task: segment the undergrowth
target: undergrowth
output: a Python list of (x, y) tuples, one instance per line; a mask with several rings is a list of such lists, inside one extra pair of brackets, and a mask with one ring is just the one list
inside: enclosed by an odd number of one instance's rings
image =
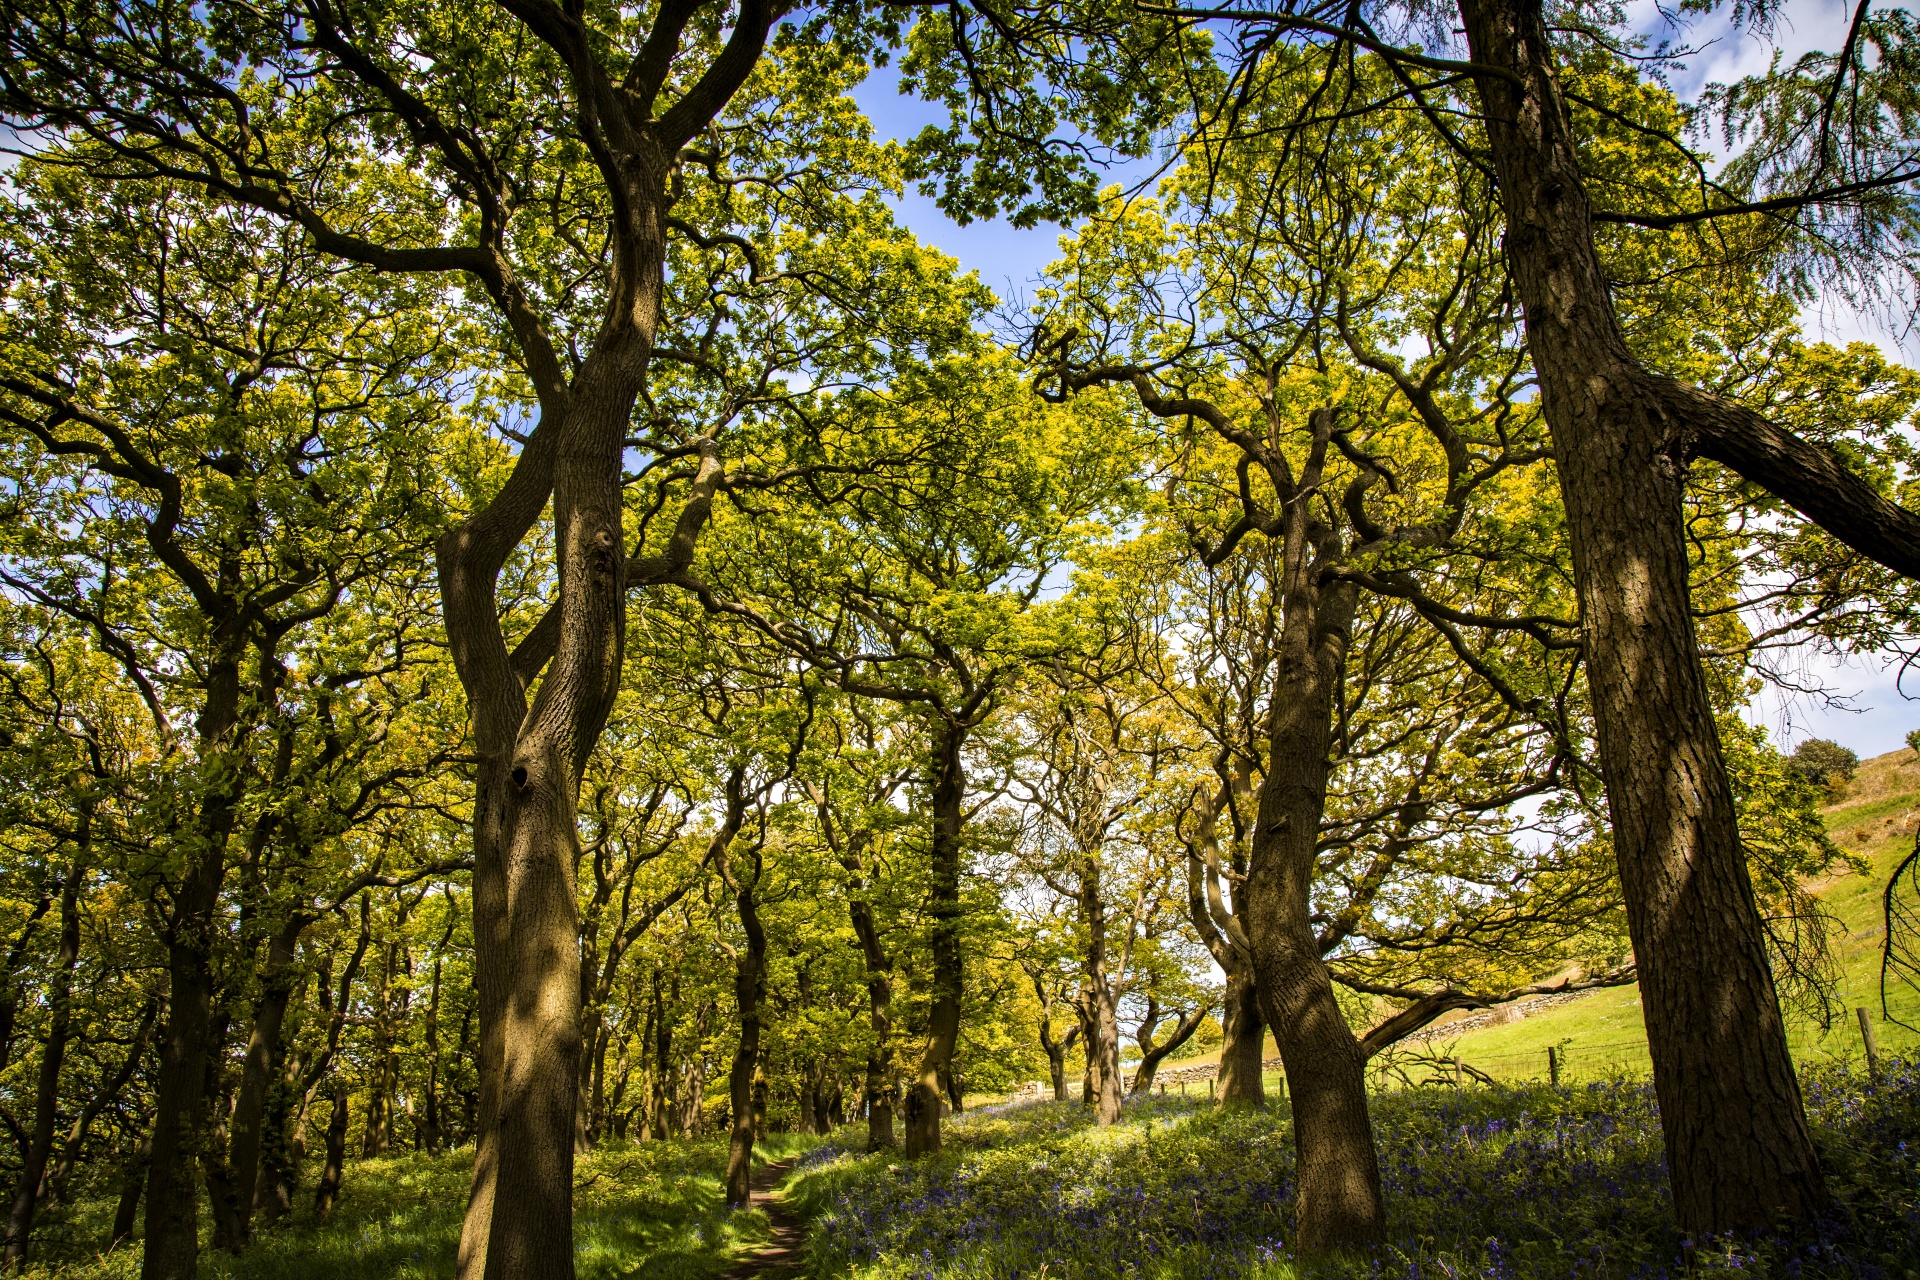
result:
[(962, 1116), (949, 1124), (945, 1151), (917, 1164), (825, 1145), (809, 1155), (789, 1183), (789, 1197), (814, 1219), (808, 1271), (817, 1280), (997, 1280), (1001, 1278), (1364, 1277), (1375, 1280), (1481, 1276), (1487, 1280), (1643, 1280), (1684, 1275), (1920, 1280), (1920, 1066), (1894, 1060), (1874, 1083), (1832, 1066), (1805, 1078), (1809, 1114), (1836, 1199), (1833, 1213), (1813, 1228), (1782, 1238), (1688, 1241), (1674, 1229), (1656, 1109), (1650, 1085), (1624, 1079), (1557, 1089), (1544, 1084), (1411, 1090), (1375, 1097), (1373, 1113), (1389, 1210), (1389, 1245), (1364, 1259), (1301, 1264), (1290, 1251), (1293, 1148), (1286, 1118), (1272, 1110), (1214, 1111), (1196, 1100), (1161, 1098), (1130, 1104), (1120, 1125), (1094, 1130), (1077, 1104), (1046, 1103)]
[[(725, 1138), (612, 1144), (582, 1155), (576, 1161), (575, 1252), (578, 1280), (704, 1280), (718, 1275), (771, 1234), (766, 1215), (757, 1209), (730, 1213), (724, 1203)], [(472, 1164), (471, 1150), (438, 1156), (410, 1153), (352, 1162), (331, 1219), (323, 1225), (306, 1213), (260, 1230), (252, 1246), (238, 1257), (204, 1249), (199, 1274), (216, 1280), (442, 1280), (452, 1275)], [(111, 1223), (112, 1202), (82, 1199), (36, 1234), (37, 1261), (25, 1274), (45, 1280), (133, 1280), (141, 1270), (138, 1241), (103, 1254), (97, 1250)], [(757, 1160), (779, 1160), (808, 1150), (817, 1139), (775, 1134), (756, 1150)]]

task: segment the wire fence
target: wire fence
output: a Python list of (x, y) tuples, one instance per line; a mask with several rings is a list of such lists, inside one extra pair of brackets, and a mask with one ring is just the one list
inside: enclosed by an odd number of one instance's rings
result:
[(1369, 1064), (1370, 1083), (1378, 1090), (1434, 1084), (1538, 1080), (1569, 1084), (1622, 1077), (1645, 1077), (1651, 1073), (1650, 1052), (1644, 1039), (1593, 1043), (1570, 1040), (1528, 1051), (1487, 1053), (1437, 1041), (1387, 1050)]

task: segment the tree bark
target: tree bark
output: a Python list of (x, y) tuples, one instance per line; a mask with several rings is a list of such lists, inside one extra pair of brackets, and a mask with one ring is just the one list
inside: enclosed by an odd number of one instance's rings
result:
[(930, 801), (932, 828), (930, 845), (931, 993), (927, 1042), (907, 1099), (905, 1122), (905, 1153), (910, 1159), (939, 1152), (941, 1145), (941, 1086), (957, 1046), (964, 988), (964, 965), (960, 943), (962, 849), (960, 845), (966, 779), (961, 756), (967, 730), (958, 720), (938, 723), (933, 735), (933, 785)]
[(345, 1081), (337, 1079), (334, 1086), (331, 1114), (325, 1136), (325, 1161), (315, 1196), (315, 1215), (322, 1223), (328, 1219), (342, 1182), (349, 1115), (349, 1093)]
[(1248, 943), (1242, 924), (1228, 913), (1219, 889), (1216, 825), (1219, 812), (1227, 799), (1225, 786), (1211, 802), (1202, 801), (1197, 837), (1200, 851), (1189, 848), (1187, 879), (1189, 920), (1227, 977), (1222, 1007), (1223, 1042), (1217, 1077), (1216, 1104), (1264, 1106), (1264, 1044), (1266, 1029)]
[(1289, 522), (1281, 635), (1275, 665), (1269, 772), (1260, 790), (1244, 897), (1244, 913), (1261, 998), (1275, 1031), (1289, 1086), (1297, 1150), (1297, 1247), (1306, 1254), (1372, 1246), (1385, 1236), (1384, 1204), (1366, 1097), (1363, 1054), (1339, 1007), (1311, 923), (1312, 889), (1329, 773), (1334, 692), (1344, 664), (1356, 589), (1346, 583), (1317, 586), (1304, 515)]
[(124, 1170), (120, 1195), (108, 1244), (109, 1250), (132, 1237), (138, 1218), (138, 1210), (147, 1181), (147, 1166), (151, 1158), (152, 1142), (150, 1133), (143, 1138)]
[(1473, 59), (1499, 71), (1476, 76), (1507, 219), (1507, 246), (1554, 445), (1571, 538), (1600, 754), (1640, 986), (1677, 1216), (1688, 1233), (1762, 1229), (1815, 1214), (1828, 1200), (1789, 1054), (1693, 624), (1682, 504), (1688, 425), (1676, 414), (1671, 384), (1650, 375), (1629, 351), (1592, 238), (1591, 216), (1539, 0), (1460, 0)]
[(759, 919), (755, 897), (758, 876), (752, 882), (740, 881), (736, 890), (736, 908), (746, 942), (736, 958), (735, 991), (740, 1032), (729, 1075), (730, 1134), (726, 1179), (727, 1204), (738, 1208), (749, 1204), (751, 1164), (756, 1134), (756, 1107), (755, 1084), (758, 1071), (765, 983), (766, 935)]
[(1087, 936), (1083, 963), (1084, 1041), (1087, 1069), (1084, 1101), (1093, 1108), (1096, 1126), (1104, 1127), (1115, 1123), (1121, 1116), (1123, 1088), (1120, 1060), (1117, 996), (1109, 969), (1107, 927), (1099, 851), (1095, 849), (1081, 852), (1078, 878), (1080, 919)]
[(1249, 973), (1229, 971), (1223, 1001), (1223, 1042), (1215, 1096), (1219, 1105), (1237, 1104), (1264, 1106), (1264, 1047), (1266, 1028), (1260, 1009), (1258, 993)]
[[(168, 1022), (157, 1077), (141, 1280), (194, 1280), (198, 1259), (197, 1187), (206, 1137), (207, 1083), (212, 1053), (214, 980), (212, 958), (219, 897), (225, 870), (225, 848), (234, 821), (234, 788), (242, 771), (228, 763), (227, 778), (203, 795), (198, 819), (185, 839), (186, 868), (177, 889), (166, 938), (170, 981)], [(196, 727), (202, 768), (211, 770), (234, 746), (240, 697), (240, 655), (244, 638), (232, 620), (215, 623), (216, 647), (207, 672), (207, 696)]]
[(287, 921), (271, 936), (261, 978), (261, 987), (230, 1124), (229, 1168), (231, 1181), (234, 1248), (244, 1247), (251, 1237), (251, 1223), (260, 1166), (263, 1119), (280, 1052), (282, 1031), (293, 988), (293, 964), (298, 938), (308, 922), (306, 917), (296, 915)]
[(864, 896), (863, 870), (856, 851), (850, 848), (845, 861), (851, 875), (849, 909), (851, 922), (862, 951), (873, 1045), (868, 1054), (865, 1089), (868, 1102), (868, 1150), (892, 1149), (896, 1143), (893, 1128), (893, 1098), (894, 1088), (891, 1037), (891, 962), (880, 941), (871, 904)]
[(1152, 1039), (1153, 1025), (1158, 1022), (1157, 1009), (1151, 1010), (1152, 1016), (1143, 1024), (1137, 1042), (1142, 1050), (1142, 1059), (1135, 1072), (1129, 1091), (1130, 1096), (1149, 1096), (1159, 1065), (1171, 1053), (1189, 1040), (1211, 1010), (1204, 1005), (1178, 1017), (1174, 1032), (1163, 1042), (1155, 1044)]
[[(63, 880), (60, 901), (61, 929), (56, 960), (46, 993), (49, 1022), (38, 1073), (33, 1126), (24, 1152), (9, 1216), (2, 1269), (16, 1272), (25, 1262), (35, 1214), (56, 1133), (60, 1078), (72, 1025), (72, 979), (80, 948), (79, 891), (85, 875), (84, 861), (77, 855)], [(81, 816), (80, 848), (85, 849), (89, 814)]]
[(1055, 999), (1047, 989), (1039, 971), (1031, 971), (1030, 975), (1042, 1009), (1039, 1025), (1039, 1040), (1049, 1063), (1050, 1080), (1055, 1101), (1066, 1101), (1070, 1098), (1065, 1067), (1066, 1055), (1080, 1035), (1080, 1028), (1076, 1026), (1069, 1029), (1066, 1035), (1056, 1040), (1052, 1033), (1052, 1011), (1056, 1007)]

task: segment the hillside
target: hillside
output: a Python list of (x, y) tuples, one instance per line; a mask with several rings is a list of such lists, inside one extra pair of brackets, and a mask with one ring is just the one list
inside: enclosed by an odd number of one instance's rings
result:
[[(1864, 762), (1844, 795), (1824, 811), (1829, 832), (1844, 849), (1866, 855), (1871, 867), (1867, 874), (1842, 874), (1812, 888), (1839, 923), (1832, 936), (1841, 975), (1837, 993), (1847, 1013), (1824, 1030), (1811, 1018), (1789, 1011), (1790, 1034), (1796, 1059), (1804, 1065), (1823, 1059), (1861, 1059), (1861, 1032), (1853, 1010), (1863, 1006), (1870, 1010), (1882, 1052), (1909, 1052), (1920, 1045), (1920, 1035), (1908, 1028), (1920, 1025), (1920, 993), (1896, 983), (1888, 991), (1892, 1021), (1881, 1016), (1878, 985), (1882, 925), (1880, 895), (1890, 871), (1912, 846), (1920, 802), (1920, 756), (1906, 748)], [(1485, 1026), (1433, 1039), (1431, 1046), (1497, 1078), (1514, 1079), (1546, 1074), (1548, 1046), (1562, 1045), (1573, 1078), (1590, 1078), (1618, 1070), (1644, 1072), (1649, 1066), (1637, 986), (1597, 992), (1510, 1024)]]

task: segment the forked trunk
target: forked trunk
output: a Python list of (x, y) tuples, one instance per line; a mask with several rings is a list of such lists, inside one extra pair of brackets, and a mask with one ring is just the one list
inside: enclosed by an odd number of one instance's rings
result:
[(1787, 1044), (1691, 614), (1683, 498), (1686, 429), (1661, 385), (1628, 350), (1592, 238), (1591, 216), (1539, 0), (1460, 0), (1473, 58), (1508, 74), (1478, 77), (1507, 223), (1507, 246), (1554, 446), (1571, 539), (1601, 758), (1679, 1225), (1690, 1234), (1772, 1228), (1783, 1218), (1807, 1219), (1828, 1201)]
[(1244, 774), (1228, 778), (1211, 797), (1203, 795), (1198, 806), (1195, 840), (1188, 845), (1187, 884), (1189, 921), (1226, 976), (1222, 1010), (1223, 1043), (1217, 1074), (1216, 1102), (1220, 1105), (1234, 1104), (1264, 1106), (1264, 1044), (1266, 1025), (1252, 963), (1250, 943), (1241, 920), (1228, 909), (1220, 884), (1223, 868), (1217, 833), (1218, 817), (1230, 800), (1229, 787), (1244, 787)]
[(1223, 1041), (1215, 1096), (1220, 1105), (1237, 1104), (1264, 1106), (1264, 1047), (1266, 1028), (1261, 1012), (1257, 989), (1249, 972), (1236, 966), (1228, 971), (1223, 1003)]
[(911, 1158), (937, 1153), (941, 1146), (942, 1086), (958, 1043), (965, 975), (959, 935), (960, 916), (961, 836), (965, 782), (961, 753), (966, 730), (955, 723), (942, 724), (934, 734), (935, 781), (930, 804), (932, 820), (930, 895), (932, 982), (927, 1043), (906, 1101), (905, 1154)]

